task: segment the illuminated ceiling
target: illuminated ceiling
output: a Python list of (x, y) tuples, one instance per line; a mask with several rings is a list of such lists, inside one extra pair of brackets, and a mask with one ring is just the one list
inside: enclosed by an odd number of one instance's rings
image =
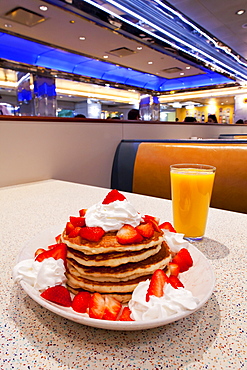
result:
[[(89, 78), (83, 82), (108, 83), (116, 87), (134, 87), (156, 93), (168, 92), (172, 90), (187, 90), (199, 87), (206, 87), (225, 84), (247, 79), (246, 69), (244, 61), (223, 45), (219, 44), (216, 39), (202, 32), (184, 17), (172, 9), (165, 8), (165, 3), (157, 0), (147, 1), (88, 1), (74, 0), (73, 3), (58, 0), (50, 1), (26, 0), (21, 3), (23, 7), (33, 12), (42, 13), (38, 8), (46, 2), (48, 9), (44, 14), (45, 20), (31, 27), (25, 24), (21, 24), (6, 17), (7, 12), (19, 6), (18, 0), (10, 0), (2, 5), (0, 20), (0, 45), (2, 62), (11, 61), (29, 65), (56, 73), (67, 73), (78, 78)], [(83, 41), (79, 40), (80, 35), (85, 37)]]

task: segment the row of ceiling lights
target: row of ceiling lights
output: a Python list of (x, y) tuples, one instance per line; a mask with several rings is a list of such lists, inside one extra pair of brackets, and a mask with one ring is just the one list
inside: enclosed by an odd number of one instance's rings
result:
[[(234, 13), (237, 15), (242, 15), (246, 12), (245, 9), (240, 9)], [(48, 7), (44, 5), (41, 5), (39, 8), (40, 10), (44, 12), (48, 10)], [(81, 41), (85, 41), (86, 39), (86, 37), (84, 36), (79, 36), (79, 38)], [(107, 55), (103, 55), (103, 59), (107, 59), (110, 57)], [(148, 61), (147, 64), (151, 65), (155, 62), (151, 61)], [(12, 27), (12, 25), (10, 24), (5, 24), (5, 27)], [(182, 77), (185, 73), (183, 71), (179, 73)], [(143, 48), (140, 46), (138, 46), (137, 49), (140, 50)], [(188, 70), (192, 67), (187, 66), (186, 69)], [(73, 20), (71, 20), (70, 23), (75, 23), (75, 21)], [(156, 73), (157, 75), (160, 73)], [(247, 28), (247, 23), (246, 26)], [(67, 2), (69, 2), (68, 0)], [(116, 66), (118, 66), (117, 64)]]
[[(38, 8), (42, 11), (47, 11), (48, 9), (48, 7), (43, 5)], [(79, 40), (84, 41), (86, 40), (86, 37), (84, 36), (79, 36)], [(107, 59), (110, 57), (107, 55), (103, 55), (103, 59)], [(148, 61), (147, 64), (149, 65), (151, 65), (155, 62), (151, 61)], [(139, 49), (139, 51), (143, 49), (142, 46), (138, 46), (137, 49), (138, 51)], [(178, 73), (182, 76), (186, 73), (183, 72)], [(70, 23), (73, 24), (76, 22), (73, 20), (71, 20)], [(186, 69), (189, 70), (192, 68), (189, 66), (187, 66)], [(157, 74), (159, 74), (158, 72)]]

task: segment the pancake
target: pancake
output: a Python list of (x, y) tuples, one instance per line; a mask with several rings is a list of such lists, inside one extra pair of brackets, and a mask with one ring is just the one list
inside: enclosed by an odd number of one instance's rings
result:
[(89, 255), (79, 251), (68, 248), (67, 253), (67, 258), (72, 259), (77, 262), (81, 265), (86, 266), (97, 266), (95, 267), (104, 266), (114, 267), (131, 262), (135, 263), (147, 258), (159, 252), (161, 248), (161, 244), (159, 244), (147, 249), (131, 252), (130, 251), (120, 252), (105, 253), (94, 255)]
[(69, 248), (80, 251), (86, 254), (92, 255), (97, 254), (117, 252), (138, 251), (151, 248), (156, 245), (160, 244), (163, 240), (163, 232), (155, 231), (153, 237), (148, 239), (144, 239), (141, 243), (130, 244), (124, 245), (117, 242), (116, 235), (117, 232), (108, 232), (102, 237), (100, 241), (96, 242), (91, 242), (87, 240), (83, 239), (79, 236), (73, 238), (69, 238), (66, 234), (65, 229), (61, 236), (61, 242), (65, 243)]
[[(122, 302), (128, 302), (134, 290), (140, 282), (150, 279), (155, 271), (159, 269), (169, 272), (167, 267), (172, 258), (170, 250), (163, 237), (163, 232), (158, 226), (159, 220), (153, 216), (146, 215), (142, 216), (117, 190), (111, 190), (102, 202), (80, 212), (80, 218), (71, 216), (59, 240), (67, 245), (67, 264), (66, 273), (68, 289), (75, 294), (83, 290), (92, 293), (96, 292), (113, 296)], [(72, 238), (68, 235), (78, 235)], [(98, 241), (90, 241), (91, 238)], [(83, 230), (83, 226), (88, 228)]]
[(155, 254), (141, 261), (125, 263), (115, 267), (108, 267), (102, 266), (98, 267), (92, 266), (83, 266), (73, 259), (69, 258), (67, 259), (68, 267), (69, 272), (76, 278), (80, 278), (81, 277), (95, 281), (104, 282), (112, 282), (127, 281), (130, 279), (134, 279), (144, 275), (151, 274), (157, 269), (161, 269), (165, 268), (171, 259), (171, 255), (170, 250), (166, 242), (163, 242), (159, 251)]
[(81, 277), (75, 277), (70, 273), (66, 273), (68, 281), (68, 285), (73, 288), (86, 290), (90, 292), (108, 293), (112, 294), (117, 293), (123, 294), (121, 293), (132, 293), (135, 288), (138, 284), (138, 283), (142, 281), (146, 281), (147, 279), (151, 279), (152, 274), (141, 276), (137, 278), (126, 281), (112, 282), (102, 282), (94, 281)]
[[(101, 295), (104, 296), (110, 296), (118, 300), (119, 302), (124, 303), (129, 303), (127, 302), (131, 299), (132, 293), (111, 293), (109, 294), (105, 293)], [(75, 295), (80, 292), (84, 291), (85, 292), (87, 290), (79, 288), (74, 288), (70, 286), (67, 283), (67, 287), (69, 291)], [(93, 292), (88, 292), (91, 293)]]

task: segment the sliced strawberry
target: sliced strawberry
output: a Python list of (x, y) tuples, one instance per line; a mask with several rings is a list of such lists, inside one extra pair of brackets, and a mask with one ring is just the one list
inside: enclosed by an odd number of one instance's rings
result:
[(36, 257), (47, 250), (44, 250), (46, 249), (40, 248), (36, 250), (34, 256)]
[(52, 257), (57, 260), (59, 259), (63, 259), (65, 261), (67, 253), (67, 248), (66, 244), (62, 243), (59, 243), (53, 248), (49, 250), (47, 250), (40, 254), (35, 258), (36, 261), (41, 262), (45, 259), (48, 258)]
[(177, 276), (175, 276), (171, 275), (169, 278), (169, 283), (174, 287), (172, 288), (178, 289), (176, 288), (180, 287), (184, 288), (184, 286), (180, 280), (179, 280)]
[(113, 202), (117, 200), (122, 201), (126, 199), (124, 195), (118, 192), (118, 190), (114, 189), (110, 191), (105, 198), (102, 203), (103, 204), (108, 204)]
[(89, 306), (90, 298), (91, 300), (91, 295), (89, 292), (83, 291), (84, 292), (80, 292), (75, 295), (72, 302), (72, 307), (74, 311), (81, 313), (85, 313), (87, 310)]
[(105, 300), (103, 296), (99, 293), (95, 292), (91, 297), (89, 303), (89, 317), (97, 319), (102, 319), (104, 314), (105, 308)]
[(138, 231), (138, 235), (136, 236), (135, 243), (137, 244), (142, 242), (144, 238), (143, 237)]
[(79, 213), (80, 217), (84, 217), (86, 213), (87, 209), (82, 209), (78, 211), (80, 212)]
[(186, 248), (182, 248), (175, 256), (172, 261), (174, 263), (178, 265), (181, 273), (186, 271), (193, 265), (193, 261), (189, 252)]
[(80, 234), (81, 228), (81, 227), (76, 227), (69, 233), (68, 237), (70, 238), (74, 238), (76, 237)]
[(97, 242), (104, 236), (105, 232), (101, 227), (82, 227), (84, 228), (81, 228), (79, 235), (80, 233), (81, 238), (88, 240), (88, 241)]
[(50, 287), (46, 289), (42, 294), (41, 292), (41, 297), (42, 297), (47, 300), (52, 302), (66, 307), (70, 307), (72, 302), (71, 299), (68, 289), (63, 286), (59, 285), (55, 285), (57, 286)]
[(119, 301), (114, 298), (110, 296), (105, 296), (105, 309), (103, 317), (104, 320), (109, 320), (113, 321), (116, 320), (119, 314), (122, 307), (122, 305)]
[(67, 222), (66, 225), (66, 230), (65, 228), (66, 232), (66, 235), (69, 235), (71, 231), (75, 228), (71, 222)]
[(170, 275), (174, 276), (178, 276), (180, 271), (179, 268), (179, 267), (176, 263), (172, 262), (171, 263), (170, 261), (169, 266)]
[(140, 243), (143, 239), (143, 238), (139, 232), (132, 226), (127, 224), (126, 224), (117, 232), (116, 236), (117, 240), (120, 244), (125, 244)]
[(149, 215), (144, 215), (146, 216), (143, 216), (144, 221), (147, 223), (151, 223), (155, 231), (161, 232), (160, 231), (162, 230), (159, 227), (159, 218)]
[(85, 226), (85, 217), (80, 217), (70, 216), (70, 223), (75, 227), (81, 227)]
[(149, 287), (147, 291), (146, 298), (147, 303), (152, 295), (153, 295), (157, 297), (162, 297), (164, 293), (164, 288), (165, 284), (169, 282), (169, 279), (163, 270), (159, 269), (157, 269), (153, 274), (150, 282)]
[(136, 229), (143, 237), (147, 238), (151, 238), (154, 234), (154, 229), (152, 225), (152, 223), (148, 222), (149, 223), (140, 224), (140, 225), (136, 227)]
[(130, 317), (131, 313), (131, 309), (130, 311), (129, 307), (124, 307), (121, 314), (119, 318), (119, 321), (135, 321)]
[(56, 236), (55, 239), (56, 243), (60, 243), (61, 238), (61, 234), (60, 234)]
[(176, 231), (170, 222), (165, 222), (160, 225), (159, 226), (160, 229), (165, 229), (171, 232), (177, 233), (176, 232)]
[(57, 243), (55, 244), (50, 245), (46, 248), (50, 250), (54, 248), (59, 244), (61, 243)]

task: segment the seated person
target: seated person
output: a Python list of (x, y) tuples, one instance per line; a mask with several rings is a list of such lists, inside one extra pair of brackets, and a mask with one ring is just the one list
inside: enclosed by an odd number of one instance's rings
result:
[(218, 123), (217, 119), (215, 114), (212, 114), (208, 115), (208, 121), (206, 122), (211, 123)]
[(128, 120), (139, 120), (140, 118), (139, 110), (137, 109), (131, 109), (128, 113)]
[(191, 116), (186, 116), (184, 120), (184, 122), (196, 122), (196, 118)]
[(76, 114), (74, 118), (85, 118), (87, 117), (83, 114), (77, 114), (77, 116)]

